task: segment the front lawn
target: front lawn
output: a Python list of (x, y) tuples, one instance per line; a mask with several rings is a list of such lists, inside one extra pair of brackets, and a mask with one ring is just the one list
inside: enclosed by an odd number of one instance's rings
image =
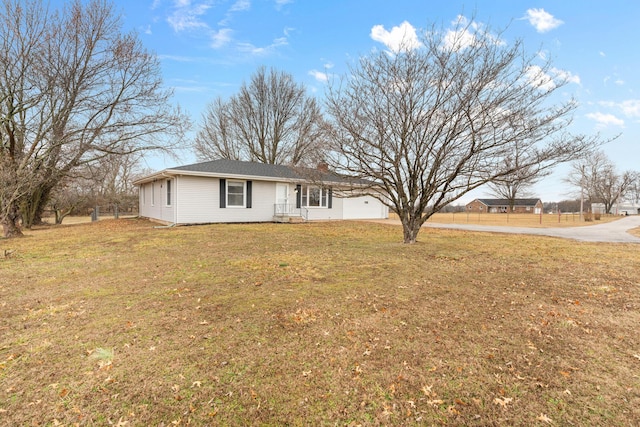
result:
[(552, 238), (428, 229), (421, 231), (417, 245), (403, 245), (400, 226), (352, 222), (296, 224), (248, 224), (158, 228), (144, 220), (124, 219), (35, 230), (22, 239), (0, 240), (0, 425), (328, 425), (640, 425), (640, 275), (640, 246), (631, 244), (592, 244)]

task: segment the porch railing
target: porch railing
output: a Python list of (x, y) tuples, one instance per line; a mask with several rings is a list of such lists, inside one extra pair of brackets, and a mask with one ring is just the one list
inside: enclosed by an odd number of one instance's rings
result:
[(309, 219), (308, 218), (308, 209), (304, 207), (297, 208), (295, 204), (274, 204), (274, 216), (279, 217), (301, 217), (305, 220)]

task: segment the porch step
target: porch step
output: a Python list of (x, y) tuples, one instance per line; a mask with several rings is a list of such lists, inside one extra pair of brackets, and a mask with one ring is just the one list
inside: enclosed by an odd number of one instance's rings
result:
[(303, 223), (305, 219), (300, 216), (299, 216), (278, 215), (273, 218), (274, 222), (283, 223)]

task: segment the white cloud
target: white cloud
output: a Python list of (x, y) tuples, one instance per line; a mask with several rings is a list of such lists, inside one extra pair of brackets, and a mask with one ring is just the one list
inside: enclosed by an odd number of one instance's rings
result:
[(276, 10), (278, 10), (282, 9), (282, 7), (288, 4), (293, 3), (293, 0), (275, 0)]
[(227, 28), (223, 28), (218, 31), (213, 31), (211, 34), (211, 47), (217, 49), (221, 48), (231, 42), (232, 38), (231, 36), (233, 32), (232, 30)]
[(528, 67), (525, 74), (529, 81), (529, 84), (542, 90), (552, 90), (557, 86), (553, 80), (552, 76), (544, 72), (542, 68), (536, 65), (531, 65), (533, 66)]
[(542, 33), (547, 32), (558, 27), (563, 24), (563, 21), (556, 18), (552, 15), (547, 12), (543, 9), (532, 8), (527, 10), (524, 19), (527, 19), (532, 26), (534, 26), (537, 32)]
[(407, 51), (418, 48), (422, 45), (417, 36), (415, 28), (408, 22), (404, 21), (398, 26), (393, 27), (389, 32), (381, 25), (377, 25), (373, 26), (370, 33), (370, 37), (374, 40), (382, 43), (392, 52), (396, 53), (402, 51)]
[(612, 114), (608, 114), (598, 112), (586, 114), (586, 117), (593, 120), (597, 123), (597, 127), (602, 128), (608, 126), (615, 126), (624, 127), (624, 120), (618, 118)]
[(443, 38), (443, 48), (449, 50), (457, 51), (462, 50), (477, 43), (478, 38), (475, 33), (479, 33), (484, 40), (489, 41), (497, 45), (506, 45), (505, 41), (489, 33), (481, 23), (470, 21), (464, 15), (459, 15), (455, 20), (451, 22), (452, 29), (447, 30)]
[(462, 29), (458, 30), (448, 30), (444, 37), (444, 46), (449, 49), (457, 50), (463, 49), (470, 46), (474, 44), (476, 39), (472, 33), (466, 29)]
[(314, 77), (317, 81), (322, 82), (326, 82), (330, 79), (329, 78), (328, 74), (314, 69), (309, 71), (308, 74)]
[(619, 104), (619, 106), (624, 114), (629, 117), (636, 118), (640, 118), (640, 98), (635, 100), (626, 100)]
[(599, 104), (605, 107), (615, 109), (619, 111), (627, 117), (631, 118), (636, 119), (640, 118), (640, 99), (631, 99), (620, 102), (606, 101), (599, 102)]
[(575, 75), (568, 71), (556, 68), (550, 68), (547, 73), (542, 67), (535, 65), (531, 65), (525, 71), (525, 75), (529, 82), (529, 84), (542, 90), (552, 90), (557, 87), (558, 84), (568, 83), (572, 83), (580, 85), (581, 81), (579, 76)]
[(211, 6), (208, 2), (192, 5), (190, 0), (176, 0), (174, 3), (174, 11), (167, 19), (167, 21), (171, 26), (175, 32), (198, 29), (208, 28), (208, 25), (199, 18), (204, 15)]
[(262, 47), (258, 47), (250, 43), (238, 43), (238, 49), (243, 52), (249, 53), (253, 55), (264, 56), (273, 53), (278, 48), (282, 46), (288, 45), (288, 39), (285, 37), (281, 37), (273, 40), (272, 44)]
[(574, 83), (580, 85), (581, 83), (580, 77), (577, 75), (575, 75), (568, 71), (555, 68), (552, 68), (550, 71), (556, 75), (554, 76), (560, 79), (560, 80), (569, 82), (570, 83)]
[(231, 7), (228, 12), (235, 12), (246, 11), (250, 9), (251, 7), (251, 2), (248, 0), (237, 0)]

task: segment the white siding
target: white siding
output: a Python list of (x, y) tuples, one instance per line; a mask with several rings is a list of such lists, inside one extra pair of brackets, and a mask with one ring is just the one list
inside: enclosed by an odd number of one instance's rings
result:
[[(228, 207), (220, 209), (220, 180), (216, 178), (188, 176), (175, 176), (172, 182), (172, 206), (166, 206), (166, 179), (140, 185), (140, 216), (160, 220), (168, 223), (187, 224), (228, 222), (269, 222), (273, 220), (276, 197), (276, 182), (252, 180), (252, 208)], [(388, 209), (375, 198), (368, 196), (349, 198), (341, 198), (334, 195), (332, 199), (332, 208), (311, 207), (307, 209), (307, 219), (314, 220), (366, 219), (388, 218)], [(295, 197), (289, 201), (295, 203)], [(290, 184), (290, 197), (292, 192)]]
[(322, 207), (306, 207), (308, 213), (307, 220), (331, 220), (342, 219), (342, 213), (343, 205), (342, 200), (334, 195), (332, 198), (332, 208)]
[(220, 208), (220, 180), (216, 179), (200, 177), (181, 176), (177, 179), (178, 194), (176, 200), (178, 207), (177, 224), (228, 222), (259, 222), (272, 221), (275, 201), (275, 182), (252, 181), (252, 208), (230, 207)]
[(382, 204), (380, 201), (373, 197), (369, 196), (361, 196), (359, 197), (347, 198), (343, 199), (343, 219), (383, 219), (388, 218), (388, 207)]
[(159, 180), (141, 185), (140, 192), (144, 192), (140, 198), (141, 202), (139, 208), (141, 216), (160, 220), (173, 223), (175, 221), (176, 191), (175, 179), (174, 182), (172, 191), (174, 195), (171, 206), (166, 206), (166, 190), (165, 186), (166, 180)]

